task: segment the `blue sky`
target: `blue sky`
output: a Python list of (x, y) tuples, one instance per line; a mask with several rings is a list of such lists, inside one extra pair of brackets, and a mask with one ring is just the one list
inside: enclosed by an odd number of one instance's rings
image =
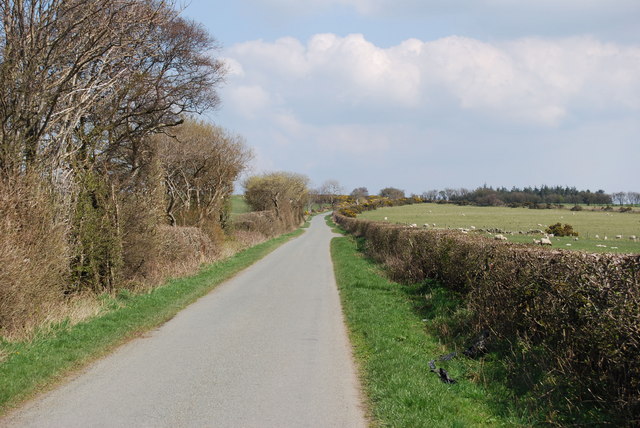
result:
[(220, 90), (223, 103), (219, 111), (207, 114), (211, 121), (244, 136), (257, 155), (251, 173), (281, 170), (305, 173), (316, 186), (328, 179), (338, 180), (347, 192), (364, 185), (372, 194), (389, 185), (413, 193), (448, 187), (565, 185), (610, 191), (640, 190), (640, 25), (640, 0), (237, 0), (232, 2), (190, 1), (183, 14), (202, 23), (223, 47), (216, 55), (228, 62), (227, 82)]

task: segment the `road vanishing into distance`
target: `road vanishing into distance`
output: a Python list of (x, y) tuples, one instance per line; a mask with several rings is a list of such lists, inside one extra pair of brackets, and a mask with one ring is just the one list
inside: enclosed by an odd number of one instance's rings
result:
[(184, 310), (163, 326), (121, 347), (108, 357), (98, 361), (57, 389), (37, 397), (0, 421), (0, 426), (19, 427), (276, 427), (363, 427), (367, 425), (359, 393), (359, 386), (345, 329), (328, 245), (333, 235), (321, 216), (316, 216), (304, 234), (286, 244)]

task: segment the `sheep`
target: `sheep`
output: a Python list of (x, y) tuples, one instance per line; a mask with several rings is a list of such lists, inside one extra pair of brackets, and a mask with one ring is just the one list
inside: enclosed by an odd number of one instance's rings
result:
[(630, 240), (634, 241), (638, 240), (637, 239), (636, 235), (630, 235), (629, 238)]
[(595, 236), (596, 239), (600, 239), (599, 235), (597, 233)]
[(551, 239), (550, 241), (549, 237), (544, 237), (540, 239), (540, 245), (546, 245), (551, 246), (552, 244)]
[(415, 224), (410, 224), (409, 227), (414, 228), (418, 227), (417, 226), (417, 224), (413, 223)]
[(608, 238), (605, 234), (604, 239), (604, 240), (608, 240)]
[(573, 245), (571, 243), (567, 243), (566, 246), (570, 246), (569, 247)]
[(507, 238), (501, 234), (498, 234), (494, 236), (494, 240), (498, 240), (507, 241)]
[(618, 239), (622, 239), (623, 236), (621, 235), (616, 235), (615, 238)]
[(540, 245), (541, 244), (541, 240), (537, 239), (533, 239), (533, 243), (537, 245)]
[(580, 239), (577, 237), (576, 237), (572, 240), (577, 241)]
[(384, 220), (387, 221), (388, 219), (388, 217), (384, 217)]
[(426, 223), (424, 224), (423, 225), (424, 228), (428, 228), (429, 226), (430, 225)]
[(431, 226), (436, 227), (436, 224), (434, 223), (431, 224), (433, 225)]
[(477, 228), (474, 226), (470, 226), (471, 231), (472, 230), (475, 230)]

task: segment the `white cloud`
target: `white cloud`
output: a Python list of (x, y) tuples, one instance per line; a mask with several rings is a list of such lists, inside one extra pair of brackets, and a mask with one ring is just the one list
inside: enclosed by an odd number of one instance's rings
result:
[(265, 110), (270, 104), (270, 96), (265, 89), (257, 85), (236, 85), (238, 86), (233, 86), (226, 91), (225, 103), (231, 108), (239, 114), (247, 118), (253, 118)]
[(330, 106), (338, 112), (364, 106), (370, 111), (437, 109), (441, 104), (454, 105), (458, 109), (496, 117), (501, 121), (507, 118), (536, 124), (557, 125), (574, 110), (613, 109), (640, 109), (640, 47), (627, 47), (604, 43), (585, 37), (555, 40), (529, 38), (493, 44), (463, 37), (449, 37), (427, 42), (411, 39), (391, 48), (379, 48), (358, 34), (341, 37), (331, 34), (321, 34), (313, 37), (305, 44), (289, 37), (269, 43), (260, 40), (232, 46), (227, 53), (246, 73), (232, 78), (240, 85), (232, 95), (235, 105), (243, 104), (250, 114), (267, 104), (268, 92), (276, 94), (285, 105), (310, 111)]
[(246, 136), (257, 152), (257, 171), (281, 169), (306, 173), (318, 183), (332, 176), (349, 188), (365, 185), (373, 191), (391, 184), (415, 193), (434, 187), (462, 186), (471, 187), (485, 182), (495, 185), (572, 185), (610, 190), (625, 189), (637, 170), (640, 102), (640, 46), (615, 45), (587, 37), (553, 39), (527, 38), (492, 43), (456, 36), (427, 41), (412, 39), (383, 49), (360, 35), (317, 34), (304, 43), (291, 37), (270, 42), (254, 41), (231, 46), (225, 53), (242, 73), (232, 74), (223, 92), (225, 125)]

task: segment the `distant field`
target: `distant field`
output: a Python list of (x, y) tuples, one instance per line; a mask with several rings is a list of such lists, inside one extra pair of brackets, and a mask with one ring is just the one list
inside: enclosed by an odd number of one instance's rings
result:
[[(515, 234), (506, 236), (512, 242), (529, 243), (540, 235), (521, 235), (517, 232), (544, 228), (557, 222), (570, 224), (579, 234), (579, 241), (569, 238), (553, 238), (554, 247), (595, 252), (611, 252), (640, 253), (640, 241), (633, 242), (628, 239), (631, 234), (640, 237), (640, 214), (632, 213), (580, 211), (574, 212), (569, 210), (551, 209), (536, 210), (523, 208), (483, 207), (428, 203), (385, 208), (363, 213), (359, 217), (372, 220), (383, 221), (386, 216), (389, 222), (395, 223), (416, 224), (421, 227), (426, 223), (431, 228), (445, 229), (465, 228), (490, 229), (497, 228)], [(615, 235), (622, 235), (624, 239), (615, 239)], [(607, 245), (599, 248), (595, 245)]]
[(246, 202), (243, 195), (231, 195), (231, 213), (232, 217), (240, 214), (250, 212), (251, 210), (250, 206)]

